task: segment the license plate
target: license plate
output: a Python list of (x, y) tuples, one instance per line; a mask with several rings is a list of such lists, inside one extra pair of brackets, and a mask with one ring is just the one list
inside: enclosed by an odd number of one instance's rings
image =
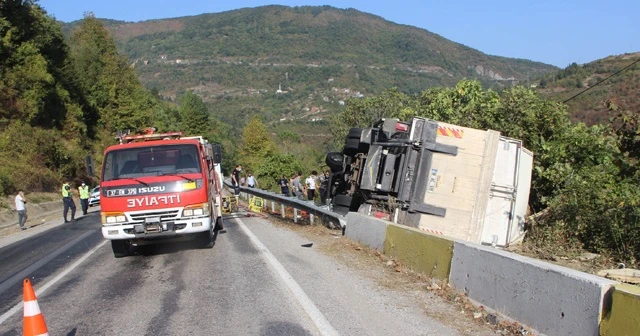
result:
[(149, 217), (145, 218), (145, 223), (159, 223), (160, 221), (160, 217)]
[(146, 233), (155, 233), (162, 232), (162, 229), (159, 224), (149, 224), (151, 225), (146, 225), (145, 230)]

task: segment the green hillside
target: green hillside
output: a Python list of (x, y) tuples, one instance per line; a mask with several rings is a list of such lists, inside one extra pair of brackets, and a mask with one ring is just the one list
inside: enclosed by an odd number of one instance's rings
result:
[[(185, 89), (193, 90), (213, 105), (219, 119), (234, 125), (243, 125), (249, 114), (260, 114), (270, 121), (285, 119), (316, 119), (341, 111), (341, 102), (349, 98), (375, 95), (391, 87), (398, 87), (402, 92), (416, 93), (433, 86), (451, 86), (464, 78), (478, 79), (488, 87), (506, 87), (522, 79), (555, 71), (556, 67), (532, 61), (490, 56), (422, 29), (390, 22), (382, 18), (352, 9), (343, 10), (327, 6), (309, 7), (266, 6), (255, 8), (247, 8), (220, 13), (134, 23), (105, 20), (105, 24), (115, 38), (119, 48), (134, 64), (141, 82), (151, 88), (157, 88), (162, 95), (173, 98)], [(68, 32), (76, 23), (69, 23), (65, 28)], [(280, 88), (287, 93), (275, 93)]]
[(577, 121), (582, 121), (588, 124), (608, 123), (610, 118), (614, 117), (621, 111), (630, 111), (634, 112), (640, 110), (640, 62), (634, 65), (598, 85), (595, 84), (640, 59), (640, 51), (616, 56), (612, 56), (582, 65), (574, 64), (556, 73), (548, 74), (533, 83), (542, 95), (560, 101), (564, 101), (586, 89), (590, 90), (567, 102), (570, 115)]

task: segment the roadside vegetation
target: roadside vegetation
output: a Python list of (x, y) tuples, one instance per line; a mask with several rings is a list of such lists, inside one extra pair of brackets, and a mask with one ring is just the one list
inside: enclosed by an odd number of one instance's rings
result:
[(63, 179), (97, 181), (97, 176), (86, 176), (85, 159), (89, 155), (95, 158), (99, 168), (102, 152), (107, 146), (115, 143), (114, 136), (117, 130), (138, 130), (154, 125), (162, 131), (184, 129), (188, 135), (205, 135), (211, 140), (225, 144), (230, 140), (229, 127), (210, 118), (207, 108), (198, 96), (186, 91), (177, 102), (181, 105), (165, 101), (141, 85), (127, 59), (118, 53), (115, 43), (101, 22), (89, 14), (72, 32), (68, 42), (63, 36), (60, 24), (46, 14), (36, 1), (0, 1), (0, 196), (14, 194), (19, 188), (28, 191), (57, 191)]

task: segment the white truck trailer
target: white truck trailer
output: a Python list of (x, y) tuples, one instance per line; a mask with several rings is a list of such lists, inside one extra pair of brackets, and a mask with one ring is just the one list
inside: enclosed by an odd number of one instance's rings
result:
[(533, 154), (523, 147), (520, 140), (504, 137), (497, 131), (473, 129), (417, 117), (408, 122), (402, 122), (396, 119), (384, 119), (367, 129), (354, 128), (349, 131), (343, 151), (339, 153), (328, 153), (326, 161), (332, 172), (330, 195), (333, 208), (338, 212), (357, 211), (398, 223), (422, 229), (432, 233), (493, 246), (507, 246), (521, 240), (525, 232), (525, 221), (531, 181)]

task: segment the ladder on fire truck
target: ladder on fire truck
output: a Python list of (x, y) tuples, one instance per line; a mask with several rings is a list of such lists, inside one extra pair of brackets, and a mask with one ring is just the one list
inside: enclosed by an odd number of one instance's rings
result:
[(156, 133), (154, 132), (158, 130), (154, 127), (150, 127), (142, 130), (142, 134), (131, 134), (130, 130), (122, 131), (118, 131), (115, 138), (119, 141), (120, 144), (124, 144), (139, 141), (167, 140), (174, 139), (179, 139), (183, 138), (183, 132), (176, 132)]

